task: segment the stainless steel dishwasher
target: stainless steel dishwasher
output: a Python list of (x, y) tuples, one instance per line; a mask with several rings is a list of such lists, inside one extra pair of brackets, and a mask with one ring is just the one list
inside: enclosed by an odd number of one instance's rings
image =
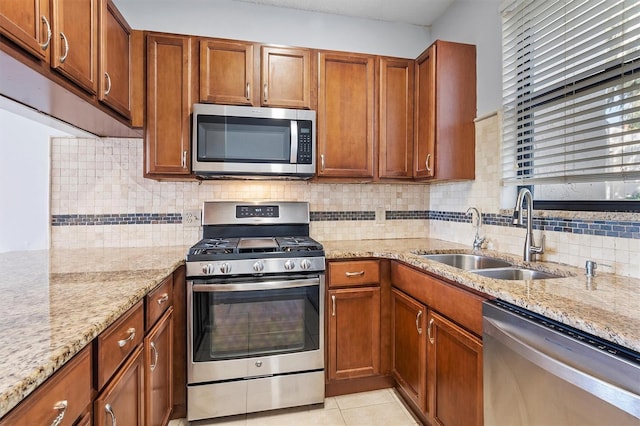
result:
[(499, 301), (490, 301), (483, 304), (484, 422), (486, 426), (504, 425), (513, 426), (521, 425), (562, 426), (576, 425), (613, 426), (640, 425), (640, 354), (587, 334), (524, 309)]

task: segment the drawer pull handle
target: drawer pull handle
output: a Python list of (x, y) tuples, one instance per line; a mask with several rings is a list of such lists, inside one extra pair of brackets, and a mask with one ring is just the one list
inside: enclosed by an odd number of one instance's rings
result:
[(65, 51), (65, 52), (59, 59), (60, 64), (63, 64), (66, 60), (68, 56), (69, 50), (69, 44), (67, 39), (64, 33), (62, 32), (60, 32), (60, 36), (63, 41), (64, 41)]
[(53, 407), (54, 410), (58, 410), (59, 412), (57, 416), (53, 421), (51, 425), (52, 426), (56, 426), (60, 425), (65, 415), (68, 404), (68, 400), (64, 400), (57, 402)]
[(151, 371), (154, 371), (156, 367), (158, 362), (158, 358), (159, 354), (154, 342), (151, 342), (150, 344), (151, 348), (154, 352), (154, 360), (151, 366), (150, 367)]
[(48, 47), (50, 43), (52, 37), (52, 33), (50, 24), (45, 16), (41, 16), (41, 18), (42, 22), (46, 25), (47, 31), (47, 39), (44, 43), (40, 44), (40, 46), (42, 50), (46, 50)]
[(432, 318), (431, 318), (428, 325), (428, 337), (431, 344), (434, 344), (435, 341), (433, 337), (432, 336), (432, 327), (434, 323), (434, 319)]
[(119, 347), (124, 347), (129, 341), (133, 341), (135, 337), (135, 328), (130, 328), (126, 331), (129, 335), (126, 339), (120, 340), (118, 342)]
[(164, 293), (161, 297), (157, 299), (158, 306), (159, 305), (161, 305), (167, 301), (168, 301), (169, 297), (167, 293)]
[(422, 317), (423, 311), (421, 310), (417, 313), (415, 322), (416, 324), (416, 328), (419, 335), (423, 334), (422, 333), (422, 328), (419, 326), (421, 315)]
[(335, 316), (336, 314), (336, 299), (335, 295), (333, 295), (331, 296), (332, 302), (332, 316)]
[(105, 410), (111, 417), (112, 426), (117, 426), (117, 422), (115, 414), (113, 411), (112, 407), (110, 404), (106, 404), (105, 406)]
[(362, 271), (356, 272), (345, 272), (345, 275), (348, 277), (353, 277), (362, 276), (366, 273), (365, 272), (363, 269)]

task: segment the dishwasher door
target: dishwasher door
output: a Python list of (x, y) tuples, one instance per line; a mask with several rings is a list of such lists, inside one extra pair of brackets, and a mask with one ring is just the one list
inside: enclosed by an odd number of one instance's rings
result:
[(527, 425), (556, 426), (574, 425), (613, 426), (640, 425), (640, 354), (625, 349), (512, 305), (498, 301), (488, 301), (483, 306), (483, 366), (484, 388), (484, 426), (502, 425), (509, 426)]

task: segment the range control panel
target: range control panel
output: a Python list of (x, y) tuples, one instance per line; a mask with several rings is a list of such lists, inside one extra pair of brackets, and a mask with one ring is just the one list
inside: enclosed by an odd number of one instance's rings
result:
[(279, 217), (279, 206), (273, 205), (272, 206), (266, 205), (255, 206), (253, 205), (240, 205), (236, 207), (236, 218), (275, 218)]

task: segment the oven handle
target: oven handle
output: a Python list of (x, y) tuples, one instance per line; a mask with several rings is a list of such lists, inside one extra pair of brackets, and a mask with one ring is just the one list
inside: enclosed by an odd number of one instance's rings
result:
[(193, 284), (192, 288), (194, 292), (200, 292), (243, 291), (266, 290), (312, 286), (320, 284), (320, 278), (313, 278), (311, 279), (279, 280), (275, 281), (253, 282), (237, 284)]

